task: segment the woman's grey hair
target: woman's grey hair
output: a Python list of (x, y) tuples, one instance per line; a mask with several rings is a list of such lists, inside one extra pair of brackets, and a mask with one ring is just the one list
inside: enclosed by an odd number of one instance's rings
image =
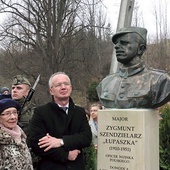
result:
[(91, 104), (90, 108), (95, 107), (95, 106), (99, 108), (97, 109), (103, 109), (102, 105), (100, 105), (102, 104), (98, 102), (96, 103)]
[(60, 74), (65, 75), (67, 76), (71, 84), (71, 81), (68, 75), (64, 72), (57, 72), (53, 74), (52, 74), (49, 79), (49, 80), (48, 84), (50, 89), (52, 86), (52, 78), (55, 76)]

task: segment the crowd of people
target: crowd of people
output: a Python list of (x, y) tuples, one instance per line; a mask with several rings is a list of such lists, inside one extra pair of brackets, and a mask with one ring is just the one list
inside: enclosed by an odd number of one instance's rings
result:
[[(0, 141), (2, 141), (4, 145), (0, 144), (1, 155), (0, 158), (5, 159), (4, 155), (8, 158), (7, 161), (3, 162), (1, 161), (0, 165), (0, 169), (33, 169), (32, 166), (31, 167), (33, 158), (29, 163), (30, 165), (24, 161), (29, 160), (30, 160), (30, 147), (28, 143), (29, 129), (28, 131), (29, 125), (29, 123), (33, 114), (33, 111), (35, 106), (32, 102), (28, 102), (23, 105), (25, 98), (26, 98), (31, 87), (31, 83), (29, 81), (25, 76), (21, 75), (16, 75), (13, 80), (10, 88), (6, 87), (2, 87), (0, 90), (0, 124), (0, 134), (3, 139)], [(10, 138), (5, 139), (5, 134), (4, 131), (9, 134)], [(10, 109), (14, 109), (15, 107), (15, 112), (11, 112)], [(16, 145), (14, 149), (13, 145), (16, 144)], [(17, 137), (17, 140), (14, 138)], [(20, 138), (19, 142), (18, 138)]]
[[(84, 108), (76, 105), (71, 97), (72, 87), (71, 81), (68, 75), (63, 72), (56, 72), (49, 79), (49, 91), (53, 99), (44, 105), (35, 107), (35, 104), (29, 102), (23, 103), (28, 94), (31, 87), (31, 84), (25, 76), (19, 75), (15, 76), (12, 82), (11, 88), (3, 87), (0, 91), (1, 92), (0, 97), (0, 149), (1, 150), (0, 159), (5, 161), (0, 163), (0, 169), (17, 169), (15, 170), (24, 169), (50, 170), (57, 169), (64, 170), (68, 168), (74, 170), (82, 169), (86, 170), (87, 159), (84, 155), (84, 148), (88, 148), (93, 143), (93, 150), (97, 150), (96, 135), (94, 139), (94, 128), (97, 136), (97, 113), (93, 109), (100, 109), (98, 103), (93, 105), (88, 108), (90, 112), (89, 121), (86, 116), (86, 112)], [(95, 126), (92, 125), (95, 121)]]

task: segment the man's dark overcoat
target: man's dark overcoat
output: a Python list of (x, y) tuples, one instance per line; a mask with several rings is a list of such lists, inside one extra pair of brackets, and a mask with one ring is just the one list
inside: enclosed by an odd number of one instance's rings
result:
[[(42, 106), (36, 108), (33, 115), (30, 126), (30, 136), (29, 141), (31, 145), (33, 151), (36, 155), (40, 156), (41, 160), (39, 161), (38, 170), (85, 170), (85, 162), (83, 154), (82, 149), (90, 145), (92, 138), (90, 127), (87, 120), (84, 108), (75, 105), (70, 97), (68, 115), (54, 102), (50, 102)], [(44, 152), (44, 148), (39, 148), (38, 143), (39, 139), (45, 136), (48, 132), (52, 136), (58, 138), (63, 138), (64, 146), (57, 148), (53, 148), (46, 152)], [(82, 151), (78, 156), (75, 161), (68, 161), (68, 152), (75, 149), (78, 149)]]

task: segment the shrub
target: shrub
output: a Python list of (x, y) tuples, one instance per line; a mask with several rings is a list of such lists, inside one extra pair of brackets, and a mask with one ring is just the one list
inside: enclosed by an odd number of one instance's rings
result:
[(167, 104), (163, 106), (160, 109), (160, 111), (162, 119), (160, 121), (160, 126), (159, 124), (160, 132), (160, 143), (159, 147), (160, 151), (160, 170), (170, 170), (170, 158), (169, 160), (170, 156), (170, 105)]
[(96, 169), (97, 165), (97, 154), (95, 148), (94, 150), (94, 145), (92, 141), (90, 145), (90, 146), (83, 149), (84, 154), (86, 162), (86, 166), (85, 169), (88, 170), (96, 170), (97, 168)]
[(98, 97), (97, 93), (96, 88), (99, 83), (95, 82), (92, 82), (89, 87), (87, 91), (88, 99), (90, 102), (95, 102), (99, 100)]

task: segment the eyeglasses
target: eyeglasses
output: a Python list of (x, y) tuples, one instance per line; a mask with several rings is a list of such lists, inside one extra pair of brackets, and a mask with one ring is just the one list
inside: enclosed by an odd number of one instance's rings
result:
[(14, 116), (18, 115), (18, 111), (7, 111), (5, 112), (0, 114), (0, 116), (4, 116), (9, 117), (13, 114)]
[(90, 112), (97, 112), (99, 110), (90, 110)]
[(51, 88), (54, 87), (61, 87), (62, 85), (69, 86), (72, 84), (69, 82), (61, 82), (63, 83), (58, 83), (51, 87)]

